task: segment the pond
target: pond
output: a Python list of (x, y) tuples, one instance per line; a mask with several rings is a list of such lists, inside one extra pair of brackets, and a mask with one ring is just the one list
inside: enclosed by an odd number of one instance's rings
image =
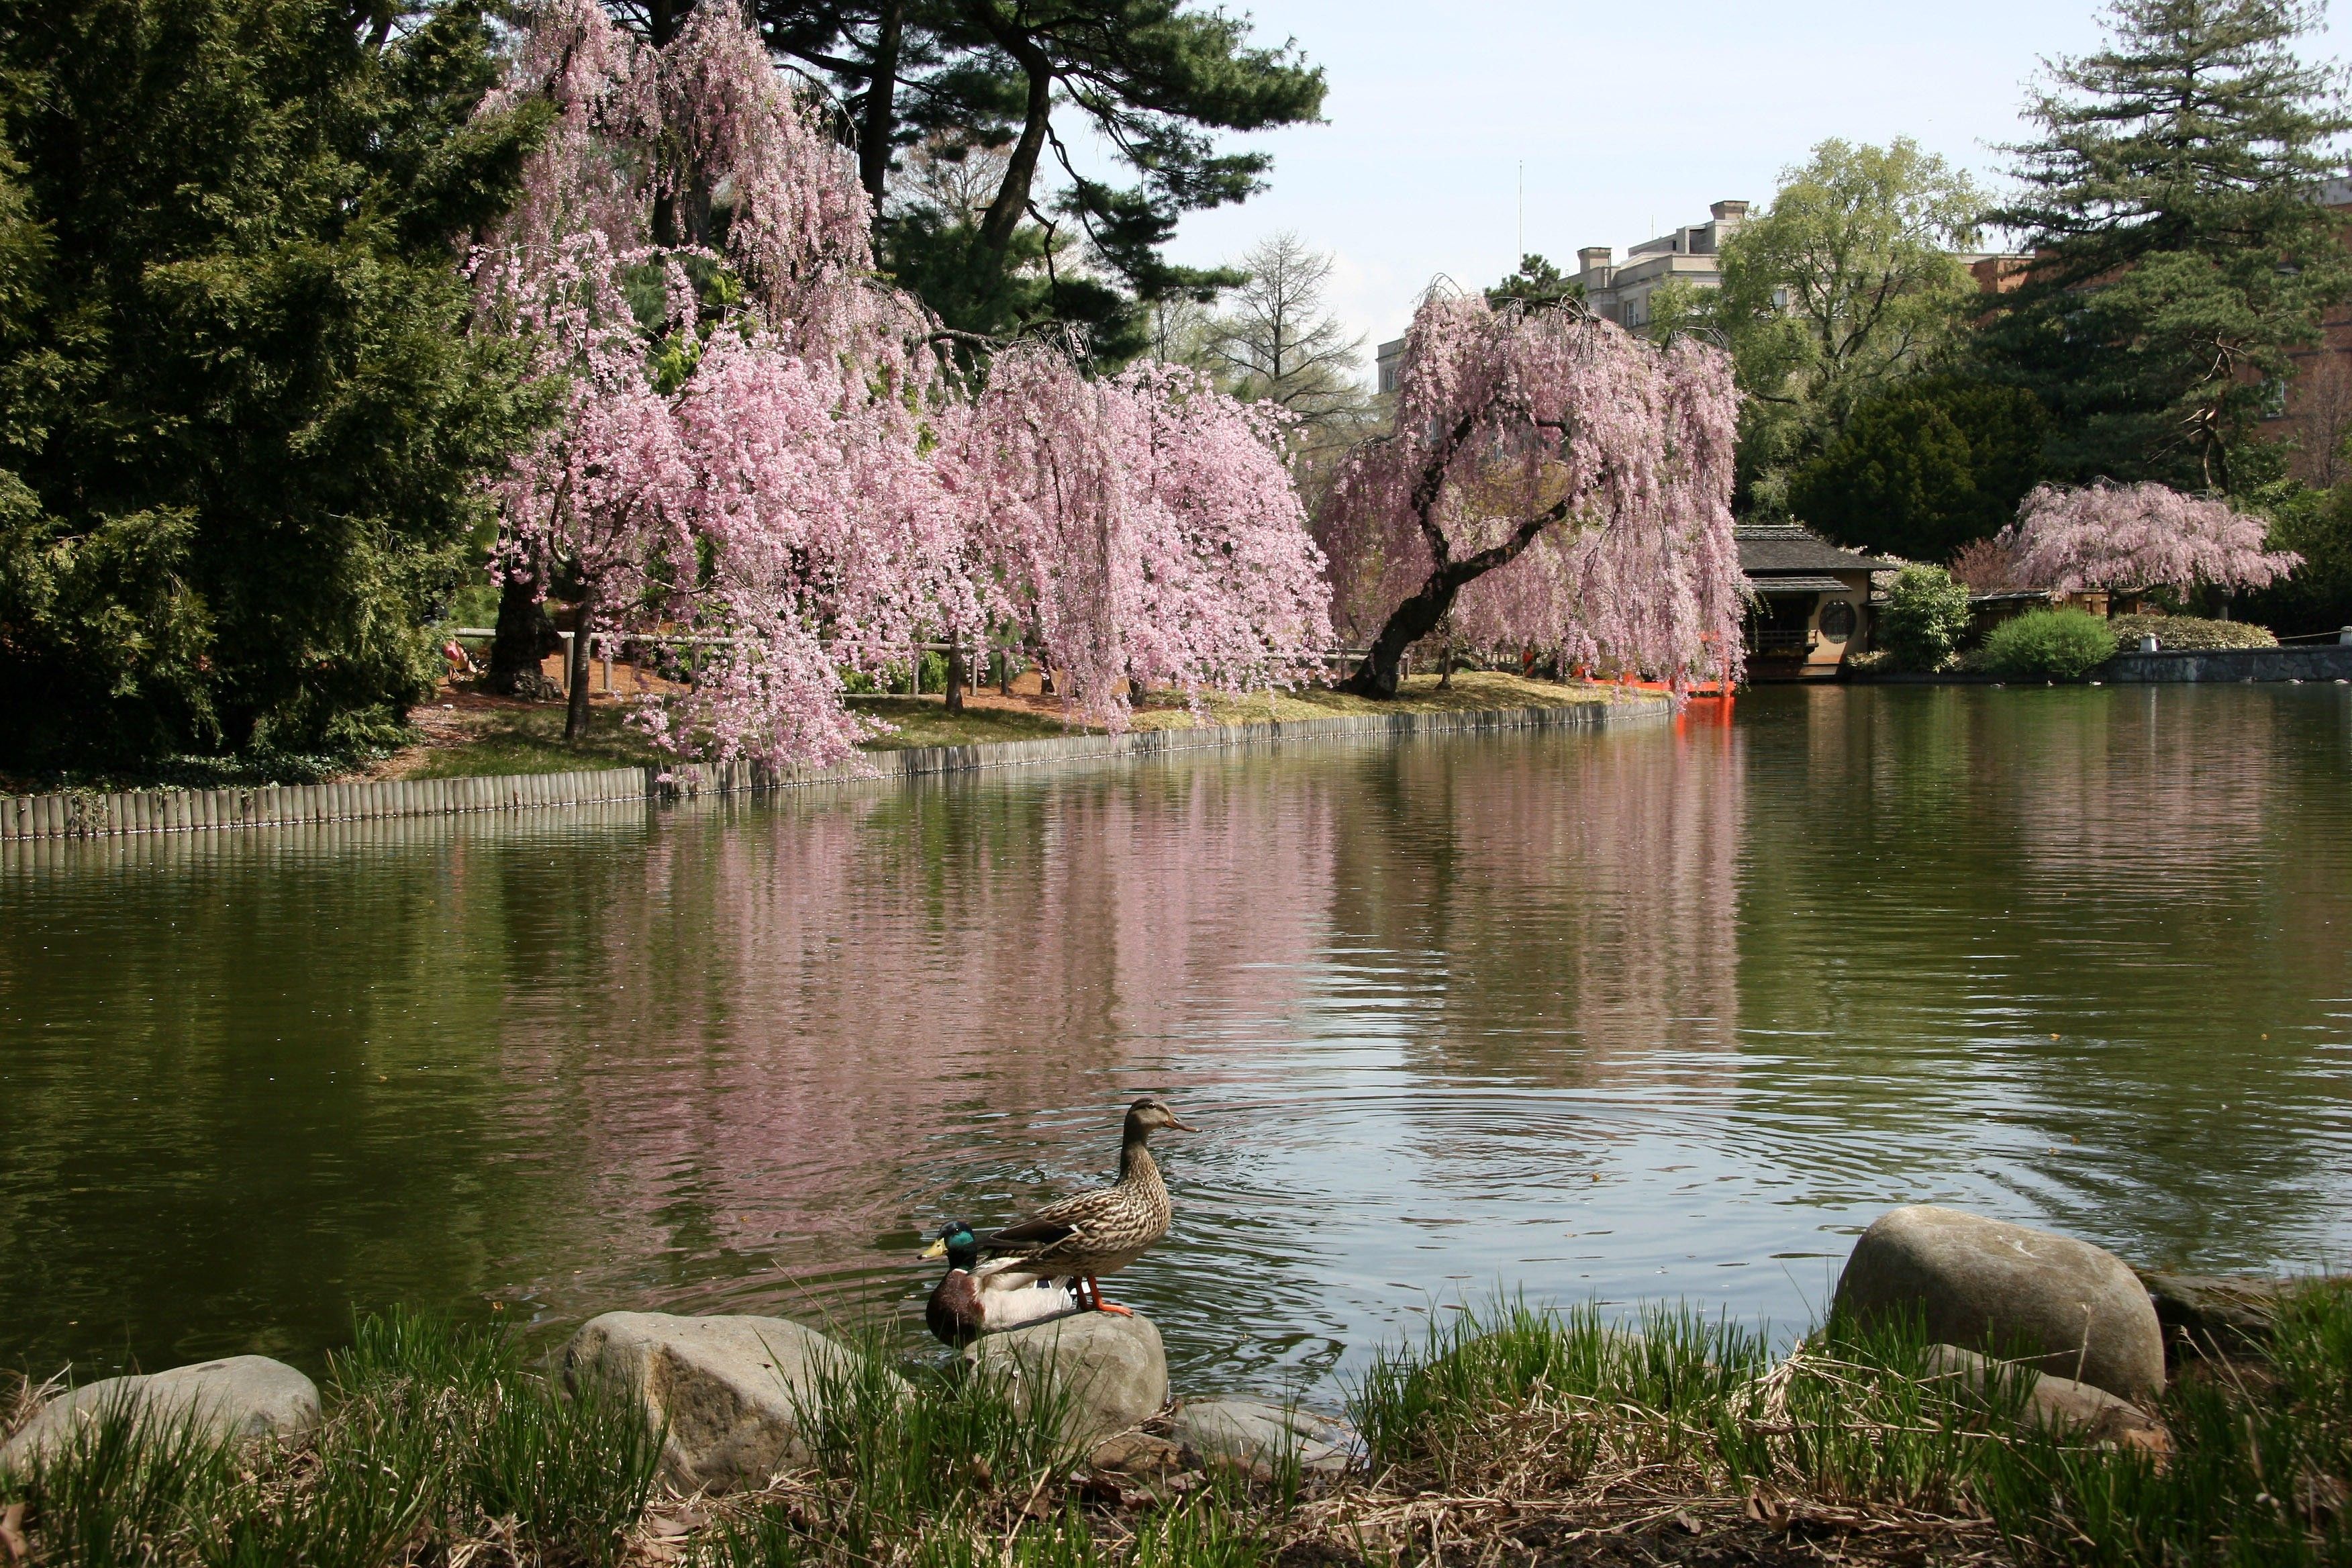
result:
[(1181, 1389), (1280, 1388), (1358, 1366), (1370, 1347), (1500, 1289), (1567, 1302), (1680, 1299), (1795, 1331), (1824, 1303), (1851, 1235), (1892, 1202), (1939, 1200), (2077, 1233), (2142, 1262), (2218, 1271), (2343, 1261), (2352, 1228), (2352, 690), (2319, 687), (1763, 689), (1727, 725), (1307, 746), (698, 805), (12, 848), (0, 866), (0, 1364), (88, 1375), (254, 1350), (316, 1367), (359, 1310), (403, 1301), (557, 1333), (605, 1308), (898, 1315), (919, 1337), (919, 1239), (947, 1215), (995, 1224), (1106, 1171), (1126, 1101), (1159, 1091), (1202, 1131), (1161, 1141), (1179, 1213), (1175, 1235), (1110, 1286), (1163, 1327)]

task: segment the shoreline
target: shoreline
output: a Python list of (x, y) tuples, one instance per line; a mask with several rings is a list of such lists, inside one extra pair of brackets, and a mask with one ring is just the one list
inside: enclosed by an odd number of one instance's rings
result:
[[(2036, 1563), (2055, 1561), (2315, 1561), (2338, 1543), (2347, 1482), (2337, 1456), (2352, 1300), (2317, 1279), (2270, 1296), (2263, 1342), (2230, 1352), (2184, 1337), (2171, 1377), (2142, 1405), (1932, 1340), (1919, 1323), (1832, 1314), (1783, 1352), (1746, 1326), (1661, 1300), (1607, 1322), (1591, 1308), (1531, 1308), (1507, 1298), (1380, 1350), (1335, 1422), (1297, 1404), (1171, 1389), (1149, 1321), (1083, 1313), (985, 1339), (997, 1353), (909, 1356), (880, 1325), (828, 1331), (783, 1319), (609, 1312), (584, 1323), (558, 1354), (532, 1355), (514, 1334), (399, 1310), (361, 1318), (321, 1384), (264, 1356), (236, 1357), (102, 1385), (0, 1389), (0, 1542), (12, 1561), (95, 1540), (172, 1568), (236, 1560), (384, 1564), (455, 1559), (503, 1568), (597, 1562), (616, 1568), (877, 1568), (877, 1564), (1013, 1563), (1018, 1568), (1444, 1568), (1451, 1563)], [(2287, 1498), (2271, 1495), (2277, 1473), (2298, 1477)]]
[(650, 764), (565, 773), (194, 789), (52, 792), (0, 798), (0, 844), (309, 826), (335, 822), (572, 808), (635, 800), (658, 804), (684, 799), (939, 776), (1082, 761), (1138, 761), (1177, 753), (1370, 738), (1403, 739), (1531, 730), (1610, 730), (1666, 722), (1673, 706), (1664, 696), (1596, 688), (1591, 698), (1556, 706), (1372, 713), (876, 752), (827, 768), (772, 770), (749, 763)]

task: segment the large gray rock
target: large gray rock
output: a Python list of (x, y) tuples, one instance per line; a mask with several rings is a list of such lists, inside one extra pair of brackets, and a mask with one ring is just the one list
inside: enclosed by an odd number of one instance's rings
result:
[(1224, 1463), (1262, 1474), (1271, 1470), (1286, 1456), (1294, 1456), (1302, 1471), (1328, 1475), (1343, 1470), (1355, 1446), (1355, 1436), (1343, 1424), (1318, 1415), (1258, 1399), (1234, 1396), (1211, 1400), (1184, 1400), (1172, 1420), (1175, 1438), (1212, 1463)]
[[(2095, 1442), (2142, 1448), (2153, 1452), (2169, 1451), (2168, 1434), (2158, 1420), (2140, 1406), (2088, 1384), (2021, 1368), (2018, 1374), (2032, 1380), (2021, 1415), (2023, 1421)], [(1973, 1397), (1986, 1397), (1996, 1377), (1996, 1363), (1976, 1352), (1945, 1343), (1928, 1347), (1929, 1377), (1951, 1381)]]
[(47, 1403), (0, 1450), (0, 1468), (19, 1468), (110, 1415), (119, 1413), (167, 1433), (187, 1428), (208, 1439), (240, 1443), (297, 1441), (315, 1432), (320, 1418), (320, 1394), (314, 1382), (293, 1367), (265, 1356), (245, 1355), (184, 1366), (155, 1374), (112, 1377), (86, 1384)]
[(2084, 1382), (2129, 1400), (2159, 1392), (2166, 1379), (2162, 1333), (2149, 1296), (2126, 1264), (2104, 1249), (2059, 1235), (1934, 1205), (1906, 1205), (1887, 1211), (1859, 1238), (1838, 1284), (1833, 1309), (1862, 1319), (1923, 1312), (1929, 1340), (2025, 1360), (2045, 1373)]
[(2176, 1362), (2182, 1354), (2202, 1358), (2265, 1357), (2269, 1353), (2278, 1310), (2287, 1297), (2300, 1290), (2318, 1288), (2345, 1289), (2349, 1281), (2322, 1276), (2298, 1279), (2261, 1277), (2210, 1277), (2145, 1272), (2140, 1277), (2167, 1335), (2167, 1346)]
[(656, 1313), (609, 1312), (581, 1327), (563, 1352), (563, 1380), (575, 1394), (592, 1384), (629, 1391), (643, 1402), (650, 1427), (666, 1431), (663, 1474), (683, 1489), (725, 1490), (763, 1485), (781, 1470), (809, 1457), (803, 1436), (806, 1425), (822, 1417), (825, 1387), (841, 1388), (855, 1367), (848, 1352), (823, 1334), (785, 1319), (751, 1316), (688, 1317)]
[(1143, 1316), (1088, 1312), (982, 1338), (971, 1350), (981, 1369), (1008, 1377), (1016, 1407), (1025, 1410), (1036, 1407), (1041, 1390), (1051, 1388), (1063, 1411), (1063, 1436), (1073, 1444), (1085, 1444), (1126, 1430), (1157, 1414), (1167, 1403), (1169, 1383), (1164, 1348), (1157, 1328)]

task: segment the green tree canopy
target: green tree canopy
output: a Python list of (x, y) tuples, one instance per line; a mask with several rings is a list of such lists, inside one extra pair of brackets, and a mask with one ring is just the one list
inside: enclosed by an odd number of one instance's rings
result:
[(465, 542), (485, 518), (477, 479), (500, 459), (528, 414), (497, 351), (469, 340), (457, 241), (507, 201), (537, 123), (471, 118), (491, 74), (490, 32), (476, 10), (454, 6), (420, 16), (347, 0), (25, 0), (0, 29), (6, 164), (0, 181), (0, 760), (18, 768), (129, 761), (188, 750), (320, 752), (381, 732), (430, 689), (435, 668), (423, 621), (466, 569)]
[(2263, 589), (2235, 595), (2232, 613), (2286, 636), (2322, 634), (2352, 625), (2352, 483), (2320, 490), (2285, 479), (2255, 489), (2245, 499), (2270, 517), (2269, 547), (2300, 552), (2305, 563), (2287, 576)]
[(2342, 243), (2343, 216), (2314, 199), (2322, 182), (2346, 173), (2341, 137), (2348, 128), (2340, 68), (2303, 63), (2293, 45), (2320, 24), (2321, 7), (2291, 0), (2117, 0), (2105, 49), (2060, 63), (2029, 106), (2042, 138), (2013, 149), (2021, 193), (1987, 220), (2017, 234), (2037, 258), (2023, 286), (2003, 296), (1980, 338), (1982, 365), (2038, 393), (2058, 416), (2050, 456), (2063, 478), (2149, 479), (2203, 488), (2247, 483), (2276, 468), (2275, 456), (2255, 450), (2267, 380), (2289, 374), (2288, 349), (2316, 340), (2324, 310), (2352, 293), (2352, 263)]
[(1796, 468), (1788, 495), (1793, 515), (1841, 543), (1930, 563), (1946, 563), (1965, 544), (1990, 536), (2014, 520), (2019, 503), (2042, 476), (2042, 449), (2049, 426), (2049, 416), (2035, 397), (2021, 389), (1936, 376), (1904, 384), (1858, 406), (1823, 449)]
[(1973, 284), (1956, 250), (1972, 242), (1981, 197), (1966, 174), (1904, 138), (1884, 148), (1826, 140), (1805, 164), (1788, 172), (1770, 208), (1733, 233), (1721, 247), (1722, 287), (1715, 291), (1686, 289), (1664, 301), (1654, 319), (1657, 331), (1704, 330), (1728, 346), (1749, 401), (1742, 416), (1739, 481), (1746, 504), (1769, 515), (1783, 510), (1789, 474), (1838, 437), (1857, 406), (1938, 361), (1958, 332)]
[[(780, 58), (827, 81), (845, 103), (845, 131), (859, 146), (862, 178), (886, 220), (885, 261), (953, 328), (1000, 336), (1044, 318), (1076, 321), (1096, 331), (1097, 355), (1115, 359), (1144, 346), (1139, 307), (1176, 294), (1207, 295), (1241, 280), (1235, 273), (1180, 268), (1163, 254), (1182, 213), (1242, 201), (1258, 189), (1272, 160), (1265, 152), (1222, 148), (1218, 136), (1314, 121), (1321, 111), (1324, 79), (1290, 41), (1271, 48), (1253, 43), (1248, 17), (1168, 0), (755, 0), (763, 34)], [(986, 202), (967, 212), (901, 198), (890, 177), (898, 155), (912, 147), (995, 153)], [(614, 12), (660, 43), (674, 34), (693, 0), (606, 0)], [(1100, 158), (1071, 145), (1081, 128), (1129, 183), (1108, 175)]]
[(1499, 307), (1508, 300), (1533, 306), (1553, 306), (1569, 300), (1581, 300), (1582, 287), (1574, 278), (1564, 275), (1542, 255), (1530, 253), (1523, 256), (1517, 270), (1485, 291), (1489, 304)]

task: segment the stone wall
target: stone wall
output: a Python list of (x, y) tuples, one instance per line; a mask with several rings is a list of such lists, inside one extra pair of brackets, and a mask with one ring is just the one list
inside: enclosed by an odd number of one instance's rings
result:
[(2339, 643), (2261, 648), (2206, 651), (2182, 650), (2120, 654), (2093, 673), (2095, 678), (2120, 684), (2352, 679), (2352, 646)]
[(940, 774), (1082, 760), (1130, 760), (1187, 752), (1378, 736), (1398, 738), (1525, 729), (1593, 729), (1666, 721), (1672, 707), (1661, 695), (1612, 693), (1605, 699), (1554, 707), (1446, 712), (1391, 712), (1185, 730), (1167, 730), (877, 752), (833, 768), (773, 771), (742, 762), (723, 766), (685, 763), (561, 773), (428, 780), (395, 780), (196, 790), (79, 791), (0, 798), (0, 842), (267, 827), (482, 812), (528, 811), (629, 800), (656, 800)]

